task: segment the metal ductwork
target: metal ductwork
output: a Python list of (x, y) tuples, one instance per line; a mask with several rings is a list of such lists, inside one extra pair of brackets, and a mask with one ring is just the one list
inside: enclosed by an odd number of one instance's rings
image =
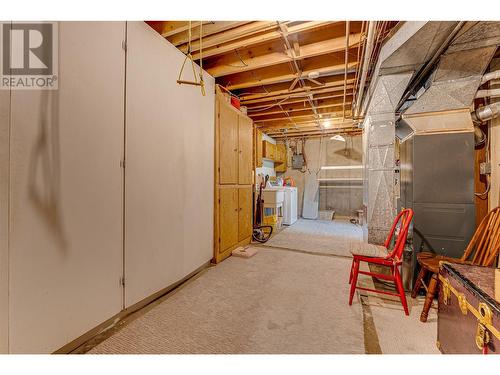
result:
[(413, 241), (413, 254), (408, 259), (407, 269), (415, 271), (417, 263), (416, 258), (417, 253), (424, 250), (451, 257), (460, 257), (471, 238), (475, 230), (474, 157), (474, 145), (486, 141), (479, 128), (475, 129), (473, 120), (480, 122), (498, 114), (500, 106), (488, 106), (480, 108), (471, 116), (470, 109), (480, 85), (496, 77), (498, 73), (483, 75), (495, 53), (500, 40), (499, 22), (465, 22), (438, 60), (437, 67), (426, 75), (416, 88), (420, 88), (413, 102), (408, 101), (397, 125), (401, 141), (400, 150), (401, 172), (401, 206), (413, 208), (414, 212), (412, 231), (409, 235)]
[(500, 30), (498, 22), (467, 22), (441, 57), (437, 68), (432, 74), (430, 85), (420, 97), (403, 113), (402, 117), (412, 128), (416, 134), (422, 134), (458, 131), (473, 131), (473, 122), (468, 113), (480, 85), (499, 76), (499, 71), (483, 75), (495, 52), (500, 41)]
[(394, 176), (395, 163), (394, 158), (395, 126), (396, 117), (395, 110), (413, 76), (430, 60), (450, 35), (459, 22), (405, 22), (399, 25), (395, 33), (383, 44), (370, 86), (367, 91), (366, 99), (363, 103), (362, 113), (366, 113), (363, 125), (364, 194), (363, 200), (366, 208), (367, 226), (367, 238), (369, 243), (383, 243), (394, 218), (395, 211)]

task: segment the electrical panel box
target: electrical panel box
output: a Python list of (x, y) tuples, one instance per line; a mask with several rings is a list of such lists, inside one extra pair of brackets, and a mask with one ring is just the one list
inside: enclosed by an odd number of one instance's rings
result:
[(302, 169), (304, 165), (304, 159), (303, 154), (296, 154), (292, 156), (292, 168), (295, 169)]

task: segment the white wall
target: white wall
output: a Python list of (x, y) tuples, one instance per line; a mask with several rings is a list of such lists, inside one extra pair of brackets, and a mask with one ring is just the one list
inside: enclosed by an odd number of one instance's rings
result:
[(8, 352), (8, 221), (9, 199), (9, 139), (10, 117), (10, 90), (0, 90), (0, 353), (4, 353)]
[[(205, 73), (206, 97), (202, 96), (199, 87), (176, 84), (178, 74), (184, 59), (184, 55), (143, 22), (128, 22), (127, 51), (126, 204), (125, 271), (126, 278), (125, 303), (129, 306), (177, 281), (210, 260), (213, 254), (214, 120), (215, 81), (212, 77)], [(191, 66), (185, 66), (186, 79), (192, 79)]]
[[(13, 91), (10, 107), (8, 91), (0, 91), (0, 352), (23, 353), (49, 353), (65, 345), (118, 313), (124, 308), (181, 279), (212, 258), (213, 245), (214, 79), (206, 74), (207, 96), (202, 97), (198, 88), (177, 85), (175, 81), (183, 59), (182, 54), (143, 22), (61, 22), (59, 26), (59, 91)], [(127, 74), (125, 72), (125, 53), (122, 44), (126, 36), (126, 26), (128, 30)], [(119, 282), (125, 268), (125, 293)], [(125, 171), (120, 164), (125, 155), (127, 161)], [(9, 111), (12, 115), (9, 136)]]
[(124, 51), (121, 46), (125, 36), (125, 22), (61, 22), (59, 26), (59, 91), (12, 90), (12, 112), (10, 166), (11, 170), (10, 249), (9, 352), (14, 353), (48, 353), (57, 349), (119, 312), (122, 307), (122, 292), (119, 282), (122, 271), (122, 170), (119, 163), (123, 156), (124, 90)]

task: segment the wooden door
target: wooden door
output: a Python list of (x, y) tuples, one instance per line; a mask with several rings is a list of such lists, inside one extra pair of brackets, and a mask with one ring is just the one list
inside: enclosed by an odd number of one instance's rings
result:
[(253, 206), (252, 201), (252, 187), (240, 187), (238, 190), (239, 206), (238, 229), (238, 240), (241, 241), (251, 236), (253, 224), (252, 215)]
[(239, 214), (238, 199), (238, 188), (220, 188), (219, 193), (220, 201), (219, 210), (220, 220), (219, 224), (220, 238), (219, 253), (222, 253), (232, 246), (236, 245), (238, 241), (238, 218)]
[(219, 102), (219, 184), (238, 184), (238, 115), (236, 111), (231, 108), (225, 103)]
[(276, 148), (277, 152), (277, 156), (275, 166), (275, 171), (278, 172), (286, 172), (287, 167), (286, 146), (283, 144), (278, 144)]
[(256, 153), (256, 167), (262, 167), (263, 165), (263, 159), (262, 161), (263, 156), (262, 137), (262, 133), (260, 130), (256, 130), (256, 147), (255, 145)]
[(240, 115), (239, 118), (239, 130), (238, 134), (239, 140), (239, 156), (238, 160), (239, 170), (239, 175), (238, 180), (239, 184), (252, 184), (252, 151), (253, 127), (252, 120), (246, 116)]

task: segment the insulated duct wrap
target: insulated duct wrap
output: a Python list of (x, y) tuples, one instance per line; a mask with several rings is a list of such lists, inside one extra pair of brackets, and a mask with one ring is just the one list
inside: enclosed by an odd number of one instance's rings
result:
[(500, 41), (500, 28), (498, 22), (467, 22), (463, 28), (441, 57), (438, 65), (432, 76), (431, 83), (425, 92), (404, 112), (403, 117), (410, 125), (417, 134), (459, 131), (473, 131), (473, 124), (470, 116), (464, 115), (458, 117), (455, 115), (454, 121), (449, 121), (450, 113), (468, 112), (476, 95), (478, 89), (481, 84), (484, 73), (495, 52)]
[(395, 166), (394, 155), (395, 129), (395, 109), (414, 73), (424, 65), (435, 53), (457, 24), (457, 22), (403, 22), (392, 37), (386, 41), (381, 50), (363, 108), (366, 113), (363, 125), (364, 203), (366, 207), (367, 227), (367, 240), (371, 243), (382, 244), (385, 240), (395, 215), (394, 170)]

